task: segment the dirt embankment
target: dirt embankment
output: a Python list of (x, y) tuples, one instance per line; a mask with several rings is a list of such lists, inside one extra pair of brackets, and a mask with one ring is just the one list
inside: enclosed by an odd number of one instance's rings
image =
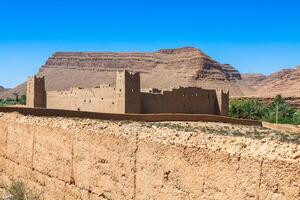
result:
[(12, 113), (8, 114), (0, 113), (0, 180), (2, 184), (8, 185), (12, 179), (20, 179), (33, 189), (40, 192), (43, 199), (223, 199), (300, 199), (300, 135), (270, 130), (265, 128), (213, 123), (187, 122), (135, 122), (127, 121), (119, 122), (98, 120), (39, 117), (33, 117)]

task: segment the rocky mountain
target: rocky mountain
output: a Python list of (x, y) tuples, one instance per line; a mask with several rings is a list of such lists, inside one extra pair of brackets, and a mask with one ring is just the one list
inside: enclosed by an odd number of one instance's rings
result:
[(261, 81), (265, 80), (267, 76), (266, 76), (262, 74), (258, 74), (260, 73), (256, 74), (255, 73), (253, 74), (250, 73), (246, 74), (241, 74), (242, 78), (242, 80), (246, 82), (249, 86), (254, 87), (260, 83)]
[(6, 91), (4, 90), (6, 89), (2, 86), (0, 86), (0, 92)]
[[(241, 74), (234, 68), (227, 64), (221, 64), (216, 61), (198, 49), (191, 47), (174, 49), (163, 49), (155, 52), (141, 53), (123, 53), (101, 52), (59, 52), (52, 55), (40, 69), (38, 75), (42, 75), (46, 77), (46, 90), (64, 90), (74, 86), (83, 87), (93, 87), (103, 83), (110, 83), (114, 84), (115, 80), (115, 74), (116, 70), (127, 69), (131, 71), (140, 71), (142, 88), (165, 88), (181, 86), (197, 86), (205, 88), (210, 88), (229, 89), (233, 95), (244, 95), (244, 93), (253, 91), (253, 89), (241, 81)], [(26, 85), (23, 84), (4, 95), (8, 95), (14, 92), (25, 93)]]
[(243, 74), (242, 77), (243, 81), (256, 90), (253, 94), (253, 92), (247, 93), (247, 96), (251, 96), (270, 97), (274, 96), (277, 94), (282, 94), (283, 96), (290, 97), (300, 97), (300, 66), (293, 69), (285, 69), (267, 76), (265, 76), (261, 74)]

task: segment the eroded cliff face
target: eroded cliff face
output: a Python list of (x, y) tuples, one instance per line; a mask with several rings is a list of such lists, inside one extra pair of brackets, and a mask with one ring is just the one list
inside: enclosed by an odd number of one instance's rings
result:
[(242, 75), (243, 81), (255, 89), (255, 93), (249, 93), (249, 95), (263, 97), (273, 97), (278, 94), (282, 94), (286, 97), (300, 97), (300, 66), (293, 69), (285, 69), (267, 76), (266, 76), (259, 74), (248, 74)]
[(42, 72), (48, 68), (73, 69), (95, 71), (110, 71), (124, 69), (129, 69), (133, 71), (140, 71), (146, 73), (150, 73), (157, 68), (165, 70), (166, 74), (170, 70), (180, 72), (185, 72), (185, 75), (195, 80), (240, 80), (241, 76), (236, 69), (229, 65), (223, 65), (218, 63), (196, 48), (186, 47), (187, 48), (173, 49), (165, 49), (150, 53), (71, 53), (56, 53), (51, 57), (50, 57), (46, 63), (41, 69)]
[(213, 123), (189, 122), (162, 122), (158, 123), (122, 122), (81, 119), (52, 118), (23, 116), (15, 113), (8, 114), (0, 113), (0, 183), (9, 184), (12, 179), (22, 179), (30, 188), (40, 192), (43, 199), (167, 199), (253, 199), (295, 200), (300, 198), (300, 135), (274, 131), (263, 128)]

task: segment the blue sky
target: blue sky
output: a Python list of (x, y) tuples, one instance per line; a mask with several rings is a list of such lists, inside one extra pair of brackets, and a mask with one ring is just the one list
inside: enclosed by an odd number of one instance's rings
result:
[(193, 46), (199, 48), (218, 61), (224, 63), (230, 63), (242, 73), (253, 72), (268, 74), (283, 68), (300, 65), (300, 2), (289, 0), (282, 1), (258, 0), (247, 1), (237, 0), (229, 0), (225, 1), (217, 0), (208, 1), (192, 0), (178, 1), (174, 0), (128, 1), (64, 0), (39, 1), (35, 0), (1, 0), (0, 12), (0, 85), (7, 87), (13, 87), (27, 79), (28, 75), (33, 75), (52, 53), (56, 51), (154, 51), (161, 48), (172, 48), (186, 46)]

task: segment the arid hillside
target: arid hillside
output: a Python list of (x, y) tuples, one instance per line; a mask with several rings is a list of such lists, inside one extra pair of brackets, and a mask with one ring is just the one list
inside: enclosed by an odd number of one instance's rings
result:
[[(244, 95), (244, 93), (253, 91), (251, 87), (242, 82), (240, 73), (234, 68), (227, 64), (220, 64), (198, 49), (190, 47), (175, 49), (164, 49), (156, 52), (144, 53), (118, 53), (104, 52), (94, 53), (72, 52), (59, 52), (52, 55), (40, 69), (38, 75), (44, 75), (46, 78), (46, 84), (47, 90), (61, 90), (68, 89), (75, 86), (82, 87), (93, 87), (103, 83), (114, 83), (116, 70), (128, 69), (131, 71), (141, 71), (141, 76), (142, 88), (166, 88), (180, 86), (200, 86), (206, 88), (212, 88), (229, 89), (232, 95)], [(14, 92), (25, 93), (25, 83), (10, 91), (1, 95), (11, 94)]]
[(242, 77), (243, 81), (255, 89), (255, 92), (250, 93), (246, 94), (250, 96), (267, 97), (272, 97), (278, 94), (281, 94), (286, 97), (300, 97), (300, 65), (299, 67), (292, 69), (285, 69), (267, 76), (265, 76), (261, 74), (243, 74)]

